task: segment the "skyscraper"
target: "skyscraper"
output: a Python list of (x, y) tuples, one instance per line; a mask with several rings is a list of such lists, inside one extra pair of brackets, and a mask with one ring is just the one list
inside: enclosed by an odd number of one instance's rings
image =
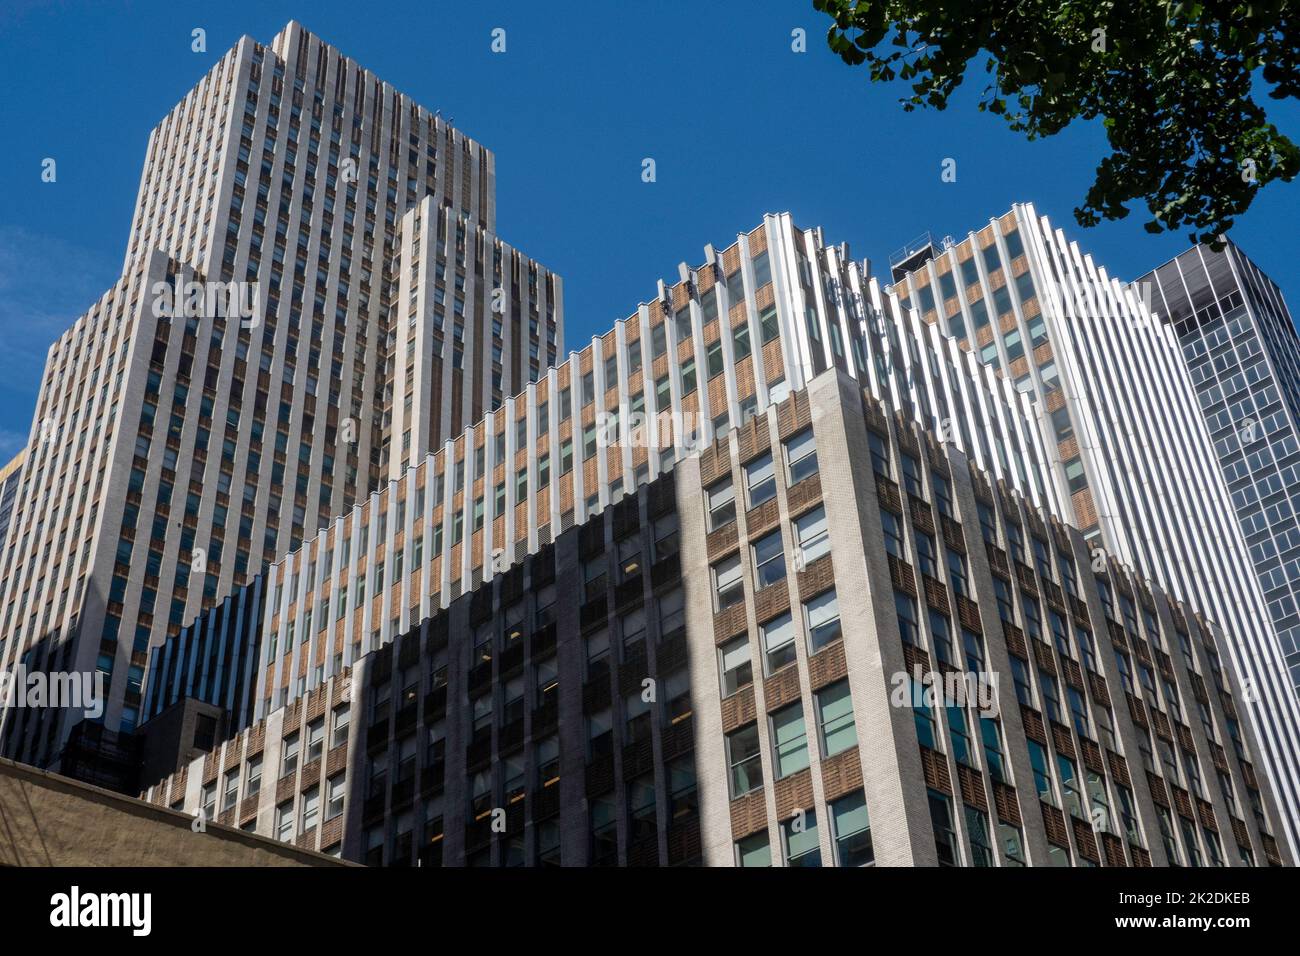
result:
[[(1136, 281), (1139, 291), (1153, 291), (1152, 309), (1177, 335), (1205, 423), (1263, 594), (1291, 686), (1300, 688), (1300, 517), (1300, 433), (1296, 427), (1300, 406), (1300, 341), (1280, 289), (1230, 240), (1221, 251), (1198, 245)], [(1281, 677), (1270, 649), (1260, 648), (1254, 653), (1263, 666), (1257, 680), (1272, 684)]]
[[(1279, 292), (1234, 249), (1212, 264), (1215, 282), (1206, 279), (1204, 253), (1194, 250), (1156, 273), (1169, 298), (1144, 295), (1141, 283), (1123, 283), (1108, 274), (1028, 204), (964, 240), (915, 254), (893, 286), (906, 305), (971, 347), (983, 362), (1000, 369), (1034, 400), (1047, 425), (1053, 470), (1068, 492), (1065, 515), (1088, 535), (1100, 555), (1113, 555), (1223, 625), (1231, 640), (1227, 650), (1248, 685), (1247, 699), (1294, 849), (1300, 821), (1300, 709), (1283, 660), (1295, 647), (1288, 627), (1295, 621), (1283, 559), (1261, 524), (1292, 521), (1286, 481), (1300, 453), (1293, 436), (1296, 341)], [(1260, 426), (1247, 456), (1238, 452), (1224, 432), (1250, 419)], [(1210, 338), (1199, 346), (1191, 329), (1184, 281), (1189, 281)], [(1214, 295), (1223, 296), (1225, 329), (1212, 316)], [(1257, 478), (1247, 477), (1242, 461), (1252, 454), (1261, 468)], [(1234, 394), (1225, 397), (1211, 365), (1224, 371)]]
[(3, 557), (15, 501), (22, 476), (22, 466), (27, 454), (25, 448), (0, 469), (0, 561)]
[[(1095, 574), (1083, 535), (972, 467), (967, 457), (903, 413), (892, 413), (842, 370), (830, 367), (784, 399), (567, 530), (320, 682), (313, 682), (147, 787), (143, 796), (161, 805), (375, 866), (613, 865), (812, 866), (910, 865), (1033, 866), (1263, 865), (1288, 862), (1271, 793), (1254, 775), (1251, 731), (1231, 736), (1241, 690), (1218, 657), (1215, 628), (1114, 562)], [(279, 632), (262, 635), (260, 656), (274, 673), (292, 672), (300, 643), (281, 614)], [(179, 699), (143, 728), (166, 735), (194, 700)], [(195, 656), (163, 678), (178, 683), (206, 662)], [(314, 602), (300, 595), (286, 606), (297, 622)], [(367, 540), (353, 528), (354, 557)]]
[[(886, 289), (847, 250), (775, 213), (679, 277), (563, 362), (559, 279), (495, 237), (491, 156), (292, 23), (267, 49), (245, 38), (154, 133), (122, 279), (52, 350), (15, 514), (0, 603), (0, 665), (100, 671), (111, 689), (103, 722), (8, 710), (0, 718), (9, 752), (119, 787), (141, 773), (151, 800), (371, 863), (674, 862), (1100, 864), (1285, 862), (1279, 815), (1235, 676), (1216, 648), (1242, 644), (1251, 586), (1230, 564), (1235, 526), (1194, 432), (1201, 424), (1171, 336), (1028, 207), (1017, 207), (962, 243), (909, 248)], [(1193, 450), (1176, 474), (1130, 422), (1144, 394), (1159, 401)], [(1223, 546), (1193, 572), (1175, 564), (1210, 532)]]
[[(151, 134), (121, 279), (50, 348), (0, 584), (0, 667), (104, 673), (109, 689), (103, 729), (131, 731), (137, 724), (148, 649), (378, 487), (396, 469), (476, 421), (552, 363), (563, 339), (559, 280), (494, 236), (494, 165), (491, 153), (292, 22), (266, 47), (245, 36)], [(0, 712), (4, 753), (44, 765), (56, 758), (78, 713)]]

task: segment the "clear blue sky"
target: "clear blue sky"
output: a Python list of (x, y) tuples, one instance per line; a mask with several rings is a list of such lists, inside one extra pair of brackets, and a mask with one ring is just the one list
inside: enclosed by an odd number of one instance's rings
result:
[[(1081, 128), (1033, 145), (1008, 132), (1001, 120), (956, 104), (945, 112), (902, 113), (896, 89), (874, 86), (824, 49), (824, 18), (805, 0), (643, 2), (340, 3), (41, 2), (6, 0), (0, 11), (0, 178), (0, 459), (25, 442), (47, 347), (118, 277), (149, 131), (242, 33), (266, 42), (293, 18), (431, 109), (437, 108), (497, 154), (499, 234), (561, 274), (566, 283), (566, 346), (573, 349), (654, 294), (656, 278), (674, 278), (678, 261), (700, 262), (705, 242), (721, 246), (756, 225), (764, 211), (791, 211), (799, 225), (822, 224), (828, 237), (883, 267), (889, 253), (922, 231), (961, 236), (1020, 201), (1032, 201), (1120, 278), (1131, 279), (1186, 248), (1185, 235), (1148, 236), (1140, 209), (1126, 220), (1085, 231), (1071, 221), (1105, 146), (1098, 128)], [(1300, 219), (1300, 183), (1270, 185), (1233, 237), (1286, 291), (1293, 311), (1300, 307), (1296, 229)], [(1300, 138), (1300, 109), (1290, 103), (1274, 117), (1293, 138)], [(58, 160), (58, 183), (39, 181), (44, 156)], [(939, 166), (947, 156), (957, 160), (957, 182), (942, 183)], [(208, 52), (190, 52), (190, 30), (206, 28)], [(658, 182), (640, 182), (641, 158), (656, 159)], [(490, 30), (507, 30), (507, 53), (490, 52)], [(791, 30), (807, 29), (808, 53), (791, 52)]]

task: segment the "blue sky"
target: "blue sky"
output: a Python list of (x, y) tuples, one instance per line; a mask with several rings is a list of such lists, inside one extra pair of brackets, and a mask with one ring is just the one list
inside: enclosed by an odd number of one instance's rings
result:
[[(47, 347), (118, 277), (149, 131), (242, 33), (265, 42), (294, 18), (496, 152), (499, 234), (565, 277), (567, 346), (575, 348), (654, 295), (656, 278), (675, 278), (678, 261), (700, 262), (704, 243), (725, 246), (769, 211), (790, 211), (799, 225), (821, 224), (829, 241), (848, 241), (855, 257), (870, 257), (882, 274), (889, 254), (921, 231), (962, 236), (1018, 201), (1032, 201), (1120, 278), (1133, 278), (1187, 248), (1184, 234), (1150, 236), (1143, 231), (1144, 212), (1086, 231), (1071, 221), (1106, 144), (1095, 125), (1032, 144), (1007, 131), (1002, 121), (969, 108), (972, 96), (942, 112), (902, 113), (896, 89), (872, 85), (824, 49), (824, 18), (805, 0), (596, 2), (386, 3), (102, 3), (7, 0), (0, 12), (0, 128), (6, 132), (0, 171), (0, 459), (25, 442)], [(1300, 183), (1270, 185), (1233, 237), (1283, 287), (1294, 311), (1300, 304), (1297, 262)], [(1300, 139), (1300, 107), (1289, 103), (1272, 114), (1283, 130)], [(791, 31), (802, 26), (808, 33), (808, 53), (791, 52)], [(190, 30), (207, 30), (208, 52), (190, 52)], [(58, 182), (40, 182), (41, 160), (58, 160)], [(507, 53), (490, 52), (490, 31), (506, 29)], [(641, 182), (641, 160), (656, 159), (657, 183)], [(941, 162), (957, 160), (957, 182), (940, 181)]]

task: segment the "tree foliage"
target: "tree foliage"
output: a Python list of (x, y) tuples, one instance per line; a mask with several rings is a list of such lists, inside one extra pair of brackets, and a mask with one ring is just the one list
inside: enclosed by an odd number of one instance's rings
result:
[(1300, 170), (1300, 149), (1271, 123), (1256, 97), (1264, 91), (1272, 99), (1300, 98), (1300, 3), (1290, 0), (1252, 2), (1163, 2), (1138, 0), (813, 0), (815, 8), (834, 18), (828, 33), (829, 47), (850, 65), (867, 65), (872, 81), (903, 80), (913, 91), (902, 100), (904, 109), (943, 108), (968, 75), (988, 74), (977, 108), (999, 115), (1030, 139), (1057, 134), (1075, 120), (1102, 120), (1112, 152), (1100, 160), (1093, 183), (1074, 215), (1083, 226), (1128, 216), (1131, 202), (1144, 201), (1152, 217), (1144, 226), (1150, 233), (1190, 227), (1193, 241), (1217, 241), (1269, 181), (1293, 179)]

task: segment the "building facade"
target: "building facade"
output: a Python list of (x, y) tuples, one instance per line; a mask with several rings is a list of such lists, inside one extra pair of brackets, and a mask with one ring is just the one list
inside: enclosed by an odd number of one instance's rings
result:
[[(845, 372), (828, 370), (791, 395), (435, 612), (344, 671), (255, 722), (145, 791), (151, 801), (370, 864), (405, 865), (1244, 865), (1288, 862), (1272, 796), (1255, 774), (1252, 732), (1239, 718), (1240, 689), (1218, 656), (1214, 626), (1112, 562), (1095, 574), (1085, 537), (971, 466), (967, 457), (903, 414), (891, 412)], [(921, 687), (968, 676), (986, 691), (927, 698)], [(726, 502), (711, 493), (724, 484), (736, 490)]]
[[(292, 22), (267, 47), (245, 36), (151, 133), (121, 280), (50, 349), (0, 575), (0, 663), (6, 670), (101, 672), (108, 686), (104, 731), (129, 733), (138, 725), (148, 651), (389, 479), (389, 472), (481, 418), (553, 363), (563, 340), (559, 280), (495, 237), (494, 161), (490, 152)], [(0, 740), (7, 755), (46, 766), (57, 762), (79, 712), (0, 711)]]
[[(1169, 288), (1168, 299), (1112, 277), (1030, 205), (1020, 205), (962, 241), (919, 250), (900, 269), (892, 290), (923, 319), (965, 343), (982, 362), (998, 369), (1034, 402), (1048, 437), (1051, 468), (1066, 491), (1062, 516), (1083, 530), (1100, 554), (1117, 558), (1222, 624), (1234, 641), (1226, 649), (1249, 688), (1248, 705), (1295, 849), (1300, 823), (1300, 707), (1285, 662), (1295, 645), (1288, 629), (1294, 621), (1279, 543), (1260, 527), (1292, 520), (1286, 480), (1300, 455), (1294, 436), (1294, 371), (1300, 356), (1279, 291), (1234, 250), (1212, 264), (1213, 286), (1197, 249), (1157, 271), (1156, 288)], [(1248, 418), (1261, 426), (1250, 452), (1261, 468), (1257, 481), (1245, 476), (1236, 449), (1221, 448), (1225, 429)], [(1217, 328), (1206, 314), (1207, 341), (1187, 341), (1187, 283), (1201, 310), (1215, 311), (1213, 292), (1222, 295), (1233, 331)], [(1233, 392), (1230, 402), (1207, 367), (1222, 368)], [(1229, 371), (1239, 361), (1253, 375)]]
[(1058, 508), (1041, 433), (1028, 400), (936, 331), (899, 311), (840, 246), (827, 246), (817, 230), (800, 230), (785, 213), (771, 216), (720, 254), (710, 248), (700, 269), (681, 268), (684, 278), (581, 350), (494, 413), (413, 467), (269, 569), (264, 579), (243, 588), (154, 651), (145, 715), (151, 717), (185, 696), (232, 708), (237, 724), (267, 714), (328, 679), (572, 526), (584, 523), (637, 486), (654, 479), (718, 434), (740, 427), (827, 369), (839, 369), (888, 405), (947, 438), (1032, 501)]
[[(1152, 310), (1174, 330), (1196, 392), (1197, 400), (1221, 471), (1277, 636), (1286, 673), (1261, 668), (1260, 683), (1268, 683), (1267, 695), (1279, 694), (1278, 681), (1300, 688), (1300, 521), (1295, 514), (1300, 504), (1300, 433), (1296, 428), (1300, 405), (1300, 341), (1280, 289), (1230, 240), (1221, 251), (1198, 245), (1136, 281), (1142, 293), (1152, 292)], [(1272, 664), (1271, 649), (1262, 646), (1253, 656)]]
[(26, 457), (25, 448), (0, 469), (0, 561), (3, 557), (15, 501), (22, 476), (22, 467)]

